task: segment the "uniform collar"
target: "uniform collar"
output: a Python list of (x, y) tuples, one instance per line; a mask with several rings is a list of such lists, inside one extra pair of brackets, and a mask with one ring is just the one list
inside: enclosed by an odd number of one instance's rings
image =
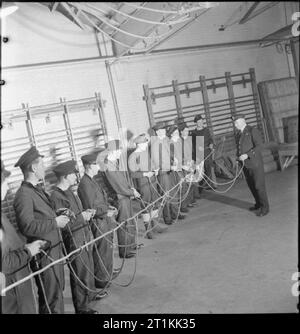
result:
[(90, 179), (93, 179), (86, 173), (84, 173), (84, 176)]
[(34, 189), (38, 189), (38, 190), (42, 187), (41, 183), (39, 183), (35, 186), (30, 182), (24, 180), (21, 185)]
[(242, 129), (244, 130), (239, 132), (242, 134), (249, 132), (250, 132), (250, 128), (252, 128), (248, 125), (246, 125), (244, 129)]
[(21, 186), (25, 186), (26, 187), (34, 190), (45, 202), (45, 199), (47, 203), (53, 210), (53, 208), (50, 201), (49, 196), (45, 190), (41, 187), (41, 183), (37, 184), (37, 186), (33, 186), (31, 183), (26, 181), (22, 181), (22, 182)]
[(65, 190), (63, 190), (60, 188), (56, 186), (55, 187), (54, 185), (53, 190), (59, 191), (57, 192), (61, 192), (60, 193), (65, 195), (65, 194), (69, 189), (69, 188)]

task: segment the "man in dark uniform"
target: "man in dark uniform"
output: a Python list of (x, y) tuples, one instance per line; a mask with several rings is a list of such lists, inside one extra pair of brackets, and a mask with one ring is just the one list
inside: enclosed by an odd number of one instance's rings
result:
[[(183, 156), (183, 160), (182, 165), (183, 175), (186, 176), (194, 171), (195, 167), (195, 163), (193, 159), (192, 158), (192, 136), (189, 135), (189, 129), (187, 125), (187, 124), (182, 121), (179, 125), (179, 129), (181, 136), (182, 144)], [(194, 207), (193, 203), (195, 203), (194, 194), (195, 193), (197, 192), (198, 188), (198, 184), (194, 183), (196, 182), (191, 182), (191, 184), (188, 183), (189, 188), (189, 192), (185, 200), (187, 208), (188, 207)], [(194, 190), (195, 186), (197, 188), (196, 191)]]
[[(91, 220), (90, 225), (93, 236), (96, 238), (112, 230), (116, 226), (111, 218), (115, 214), (116, 209), (109, 206), (106, 193), (99, 185), (94, 178), (100, 169), (97, 163), (97, 153), (92, 153), (81, 157), (85, 172), (78, 186), (78, 194), (83, 206), (85, 210), (89, 209), (94, 210), (95, 214)], [(110, 281), (114, 276), (113, 271), (113, 231), (104, 237), (95, 242), (93, 249), (93, 257), (96, 277), (95, 284), (97, 288), (107, 288)]]
[[(172, 188), (181, 181), (185, 177), (182, 170), (183, 152), (182, 140), (181, 140), (178, 127), (175, 125), (171, 125), (168, 129), (167, 134), (170, 139), (171, 166), (171, 170), (170, 175), (172, 184)], [(170, 194), (176, 194), (174, 200), (178, 202), (178, 205), (181, 212), (188, 213), (187, 202), (181, 199), (187, 196), (186, 192), (188, 188), (186, 182), (182, 182), (181, 197), (180, 195), (180, 191), (176, 191), (179, 189), (175, 187), (175, 191)]]
[[(64, 228), (69, 221), (68, 217), (64, 215), (57, 216), (52, 206), (49, 196), (38, 183), (44, 179), (45, 173), (42, 157), (34, 146), (23, 154), (15, 165), (20, 167), (25, 178), (15, 196), (14, 202), (14, 206), (18, 228), (22, 234), (26, 237), (28, 242), (31, 242), (38, 239), (48, 240), (49, 246), (46, 251), (47, 255), (43, 254), (36, 255), (37, 260), (32, 264), (35, 270), (43, 268), (52, 262), (52, 259), (57, 260), (63, 256), (62, 249), (62, 241), (60, 236), (59, 229)], [(64, 313), (63, 293), (64, 283), (64, 271), (63, 264), (60, 263), (53, 266), (36, 277), (36, 282), (38, 287), (39, 303), (39, 313)]]
[[(170, 143), (169, 139), (166, 135), (166, 130), (167, 126), (165, 122), (159, 122), (151, 128), (155, 131), (156, 135), (151, 137), (151, 156), (152, 170), (154, 170), (157, 177), (160, 194), (163, 195), (163, 193), (172, 189), (172, 180), (170, 175), (171, 171), (171, 160)], [(173, 224), (178, 215), (178, 219), (184, 219), (185, 216), (178, 214), (178, 209), (178, 205), (172, 204), (170, 200), (167, 200), (163, 208), (163, 216), (165, 224), (169, 225)], [(175, 198), (171, 200), (177, 202)]]
[(255, 205), (249, 208), (250, 211), (255, 211), (257, 216), (261, 217), (267, 215), (269, 211), (269, 204), (265, 185), (264, 166), (261, 152), (263, 143), (259, 130), (246, 124), (246, 121), (243, 115), (237, 115), (232, 118), (235, 126), (238, 130), (236, 141), (237, 145), (237, 157), (240, 162), (244, 161), (244, 169), (243, 169), (247, 184), (255, 200)]
[[(203, 117), (200, 115), (196, 115), (194, 119), (194, 123), (198, 124), (197, 125), (195, 129), (191, 131), (191, 134), (193, 138), (193, 158), (196, 162), (196, 153), (199, 148), (195, 147), (197, 146), (197, 137), (203, 137), (204, 139), (204, 167), (205, 173), (208, 178), (212, 179), (212, 171), (213, 165), (212, 152), (214, 148), (213, 140), (208, 127), (204, 127), (203, 121)], [(212, 188), (216, 188), (214, 184), (208, 180), (206, 181), (202, 180), (204, 181), (201, 181), (201, 185), (200, 189), (204, 189), (209, 190)], [(203, 184), (205, 183), (209, 183), (205, 186)]]
[(137, 231), (135, 221), (130, 218), (134, 215), (133, 211), (131, 198), (140, 198), (140, 195), (136, 189), (132, 186), (127, 177), (126, 172), (119, 167), (119, 161), (122, 151), (119, 140), (112, 140), (105, 144), (107, 150), (106, 165), (106, 170), (105, 172), (107, 179), (116, 193), (118, 198), (118, 212), (117, 221), (120, 223), (127, 221), (117, 231), (119, 247), (119, 256), (122, 258), (130, 258), (136, 255), (135, 251), (137, 247), (136, 241)]
[[(91, 240), (88, 222), (91, 218), (93, 213), (92, 210), (84, 210), (78, 197), (71, 188), (76, 184), (76, 173), (78, 173), (75, 160), (69, 160), (54, 167), (53, 171), (58, 179), (58, 183), (53, 189), (51, 196), (51, 200), (56, 212), (60, 210), (68, 209), (70, 214), (71, 223), (66, 226), (62, 231), (62, 235), (66, 253), (68, 254), (80, 247)], [(91, 246), (82, 249), (81, 254), (75, 254), (74, 258), (70, 258), (69, 266), (70, 272), (70, 282), (73, 302), (76, 314), (96, 314), (98, 312), (89, 307), (90, 302), (96, 297), (94, 292), (96, 292), (94, 273), (94, 265)]]
[[(151, 171), (151, 163), (148, 144), (148, 140), (145, 134), (142, 134), (133, 139), (133, 141), (137, 146), (134, 152), (131, 153), (128, 159), (128, 164), (131, 176), (136, 187), (138, 191), (141, 195), (141, 205), (143, 209), (151, 203), (155, 201), (160, 197), (157, 188), (157, 184), (155, 176), (153, 171)], [(154, 205), (145, 212), (142, 215), (146, 231), (146, 237), (149, 239), (153, 239), (153, 232), (161, 233), (167, 230), (166, 226), (164, 227), (160, 225), (158, 220), (158, 216), (159, 200)]]
[[(31, 272), (29, 264), (33, 256), (37, 255), (41, 250), (41, 248), (45, 243), (45, 241), (39, 240), (26, 244), (24, 237), (18, 233), (4, 213), (1, 213), (1, 262), (1, 270), (5, 277), (5, 286), (1, 286), (1, 289), (6, 287), (18, 281), (31, 274)], [(33, 279), (31, 279), (22, 283), (18, 286), (6, 292), (2, 298), (1, 307), (1, 313), (6, 314), (37, 314), (37, 307), (34, 294)], [(1, 202), (5, 199), (8, 189), (7, 179), (11, 173), (5, 169), (3, 162), (1, 160)]]

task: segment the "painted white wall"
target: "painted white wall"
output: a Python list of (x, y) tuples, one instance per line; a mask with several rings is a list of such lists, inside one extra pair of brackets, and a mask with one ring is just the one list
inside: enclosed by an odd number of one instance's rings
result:
[(9, 70), (3, 71), (3, 77), (5, 77), (6, 83), (2, 89), (2, 110), (8, 110), (20, 108), (22, 103), (27, 103), (31, 106), (58, 103), (61, 97), (67, 100), (81, 99), (95, 96), (95, 92), (101, 92), (102, 98), (106, 101), (105, 108), (105, 117), (110, 135), (114, 134), (116, 130), (116, 121), (104, 62), (96, 61), (91, 62), (72, 64), (51, 65), (34, 68), (29, 68)]
[[(149, 124), (146, 109), (146, 103), (142, 100), (143, 92), (143, 84), (147, 84), (151, 87), (171, 84), (172, 79), (181, 82), (198, 80), (200, 75), (204, 75), (208, 78), (215, 77), (224, 76), (225, 71), (229, 71), (233, 74), (247, 72), (250, 67), (255, 68), (257, 82), (267, 80), (289, 76), (286, 55), (277, 53), (274, 47), (263, 48), (251, 47), (244, 47), (242, 48), (220, 49), (212, 51), (186, 54), (182, 55), (171, 55), (147, 58), (147, 60), (143, 58), (132, 60), (122, 61), (118, 66), (122, 68), (125, 74), (121, 77), (115, 74), (114, 77), (122, 123), (136, 133), (142, 133)], [(174, 98), (169, 98), (169, 108), (174, 107)], [(168, 104), (162, 107), (167, 108)]]
[[(145, 103), (142, 99), (143, 95), (142, 85), (158, 86), (168, 84), (173, 80), (184, 81), (197, 80), (200, 74), (207, 77), (222, 76), (226, 70), (234, 73), (247, 72), (250, 67), (255, 67), (257, 81), (267, 80), (289, 76), (289, 69), (286, 55), (277, 53), (275, 47), (262, 48), (248, 47), (221, 49), (185, 54), (142, 57), (122, 60), (119, 64), (113, 65), (112, 70), (121, 117), (122, 124), (136, 134), (146, 131), (149, 124)], [(3, 21), (3, 35), (10, 36), (10, 42), (2, 45), (2, 66), (8, 66), (93, 57), (97, 56), (98, 52), (94, 35), (83, 32), (59, 13), (52, 13), (43, 6), (32, 3), (20, 4), (20, 9)], [(3, 70), (2, 78), (6, 80), (6, 85), (2, 87), (1, 106), (2, 110), (19, 108), (23, 102), (33, 106), (59, 102), (59, 97), (64, 97), (68, 100), (92, 97), (95, 92), (101, 92), (103, 98), (107, 101), (105, 109), (105, 117), (107, 122), (109, 135), (115, 135), (117, 131), (117, 125), (105, 66), (103, 60), (94, 61), (49, 65), (26, 68), (18, 68)], [(208, 27), (201, 35), (194, 24), (194, 33), (183, 32), (172, 41), (168, 42), (164, 47), (205, 44), (237, 40), (252, 39), (263, 36), (275, 30), (278, 22), (282, 23), (282, 8), (278, 5), (269, 11), (274, 17), (265, 20), (268, 12), (261, 15), (265, 17), (255, 31), (250, 30), (245, 35), (245, 27), (237, 33), (225, 31), (227, 37), (213, 34)], [(222, 23), (227, 20), (227, 16), (222, 15), (222, 10), (216, 18), (211, 10), (211, 16), (206, 18), (212, 25)], [(230, 13), (235, 4), (231, 3), (226, 15)]]
[[(146, 105), (143, 99), (143, 83), (152, 86), (158, 86), (170, 84), (172, 80), (185, 81), (197, 80), (201, 74), (210, 77), (223, 76), (225, 71), (229, 71), (233, 74), (247, 72), (250, 67), (255, 67), (257, 82), (267, 80), (289, 76), (289, 69), (287, 63), (286, 55), (277, 53), (275, 47), (261, 48), (249, 47), (242, 48), (220, 49), (213, 51), (179, 55), (159, 56), (126, 60), (112, 66), (112, 71), (121, 118), (122, 125), (137, 134), (145, 131), (149, 125)], [(104, 61), (92, 61), (85, 63), (54, 65), (38, 68), (7, 70), (2, 72), (7, 84), (2, 89), (2, 110), (8, 110), (18, 108), (25, 102), (32, 106), (58, 102), (60, 97), (64, 97), (68, 100), (92, 97), (95, 92), (101, 92), (103, 99), (107, 101), (104, 111), (110, 136), (117, 132), (117, 125), (108, 81)], [(174, 105), (172, 100), (170, 106)]]
[(90, 57), (95, 57), (99, 55), (94, 33), (90, 31), (84, 31), (57, 11), (51, 12), (46, 6), (36, 3), (22, 3), (18, 3), (19, 9), (12, 14), (4, 18), (1, 23), (2, 35), (10, 38), (10, 42), (2, 45), (2, 67), (24, 64), (29, 64), (70, 59), (76, 59)]

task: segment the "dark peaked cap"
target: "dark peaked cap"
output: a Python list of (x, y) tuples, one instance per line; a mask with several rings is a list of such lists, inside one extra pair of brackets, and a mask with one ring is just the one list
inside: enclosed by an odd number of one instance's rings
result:
[(22, 155), (14, 166), (22, 168), (27, 166), (39, 157), (45, 157), (39, 153), (35, 146), (32, 146), (31, 148)]
[(179, 131), (183, 131), (185, 128), (189, 128), (187, 124), (184, 122), (182, 124), (181, 122), (178, 126)]
[(81, 157), (82, 163), (85, 164), (92, 164), (96, 163), (97, 158), (98, 154), (97, 153), (93, 153), (91, 154), (85, 155)]
[(10, 177), (11, 172), (5, 169), (5, 167), (3, 162), (1, 159), (1, 176), (4, 176), (2, 177), (7, 178), (9, 175)]
[(167, 135), (170, 136), (177, 130), (178, 130), (178, 127), (175, 125), (171, 125), (167, 131)]
[(231, 116), (231, 118), (234, 122), (235, 121), (239, 119), (244, 119), (245, 121), (245, 115), (241, 114), (237, 114), (233, 116)]
[(178, 127), (182, 124), (184, 123), (184, 117), (182, 116), (178, 116), (174, 123), (175, 123), (176, 126), (176, 123)]
[(199, 114), (200, 115), (196, 115), (194, 118), (194, 123), (195, 123), (199, 120), (203, 119), (203, 117)]
[(152, 129), (156, 131), (160, 129), (163, 129), (167, 127), (167, 126), (166, 122), (162, 121), (157, 123), (153, 126), (152, 125)]
[(77, 173), (78, 171), (76, 168), (76, 162), (73, 160), (69, 160), (67, 161), (62, 163), (53, 168), (53, 172), (54, 172), (56, 176), (65, 176), (73, 173)]

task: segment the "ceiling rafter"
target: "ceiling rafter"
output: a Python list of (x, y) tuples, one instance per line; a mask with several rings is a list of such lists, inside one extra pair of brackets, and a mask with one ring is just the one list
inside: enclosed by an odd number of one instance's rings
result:
[(279, 42), (281, 42), (293, 40), (299, 40), (299, 38), (293, 36), (292, 33), (292, 28), (293, 24), (290, 24), (286, 26), (282, 28), (281, 28), (270, 34), (261, 39), (260, 46), (263, 47), (269, 46)]
[[(133, 9), (124, 2), (115, 3), (109, 2), (110, 3), (98, 2), (93, 4), (88, 2), (40, 2), (49, 8), (51, 12), (55, 11), (60, 13), (84, 30), (90, 30), (97, 35), (97, 31), (102, 34), (104, 45), (106, 40), (109, 40), (118, 59), (124, 55), (129, 53), (138, 51), (145, 52), (152, 50), (165, 41), (184, 29), (198, 18), (197, 11), (202, 15), (203, 9), (206, 13), (208, 9), (201, 7), (198, 2), (194, 7), (193, 3), (178, 3), (177, 11), (169, 11), (167, 14), (165, 9), (160, 10), (161, 5), (154, 2), (149, 7), (145, 6), (150, 2), (141, 2)], [(146, 10), (148, 7), (153, 12)], [(192, 10), (196, 14), (191, 14)]]
[(245, 23), (248, 21), (249, 21), (255, 17), (259, 15), (265, 11), (280, 3), (281, 2), (271, 2), (267, 4), (261, 8), (260, 8), (253, 12), (249, 14), (247, 18), (242, 23), (238, 22), (241, 24)]
[(205, 9), (203, 12), (196, 14), (195, 14), (194, 18), (193, 18), (182, 26), (177, 29), (178, 30), (173, 31), (167, 36), (153, 45), (150, 49), (145, 52), (145, 54), (148, 54), (157, 47), (168, 40), (169, 39), (174, 36), (181, 31), (186, 28), (190, 25), (202, 15), (206, 13), (210, 8), (207, 8), (209, 9)]
[[(98, 24), (97, 23), (97, 27), (101, 28), (100, 29), (104, 28), (105, 24), (106, 23), (102, 22)], [(106, 49), (105, 35), (102, 33), (101, 33), (104, 45), (105, 45), (105, 51)], [(115, 18), (116, 14), (114, 11), (110, 16), (109, 18), (110, 20)], [(119, 11), (124, 5), (124, 4), (122, 1), (117, 8)], [(99, 32), (100, 31), (95, 28), (95, 33), (98, 34)], [(118, 24), (117, 27), (120, 27), (120, 24)]]
[(261, 2), (257, 1), (259, 2), (254, 2), (252, 5), (244, 15), (239, 22), (239, 24), (243, 24), (247, 22), (249, 19), (249, 17), (251, 14), (259, 4)]
[(78, 25), (84, 30), (86, 30), (86, 29), (82, 21), (78, 18), (77, 14), (78, 14), (79, 13), (75, 14), (71, 8), (71, 7), (68, 3), (64, 2), (60, 2), (60, 4), (69, 14)]
[[(126, 17), (128, 18), (125, 18), (121, 23), (120, 21), (120, 26), (119, 24), (118, 28), (122, 27), (122, 26), (130, 21), (130, 18)], [(140, 12), (143, 9), (137, 9), (133, 10), (130, 14), (131, 16), (136, 14)], [(143, 2), (141, 6), (144, 7), (147, 3), (148, 2)], [(117, 33), (116, 31), (110, 36), (112, 37)], [(115, 15), (117, 14), (116, 12)]]
[(59, 2), (53, 2), (50, 6), (50, 9), (52, 13), (55, 9), (56, 9), (59, 4)]
[[(141, 40), (137, 39), (136, 39), (130, 48), (128, 48), (121, 53), (117, 58), (115, 61), (116, 61), (120, 58), (125, 55), (129, 52), (131, 48), (135, 47), (137, 44), (141, 42)], [(145, 37), (146, 37), (150, 36), (152, 32), (156, 29), (157, 29), (157, 26), (153, 26), (145, 33)], [(173, 14), (169, 14), (165, 16), (159, 21), (161, 22), (166, 21), (169, 17), (173, 16)]]

